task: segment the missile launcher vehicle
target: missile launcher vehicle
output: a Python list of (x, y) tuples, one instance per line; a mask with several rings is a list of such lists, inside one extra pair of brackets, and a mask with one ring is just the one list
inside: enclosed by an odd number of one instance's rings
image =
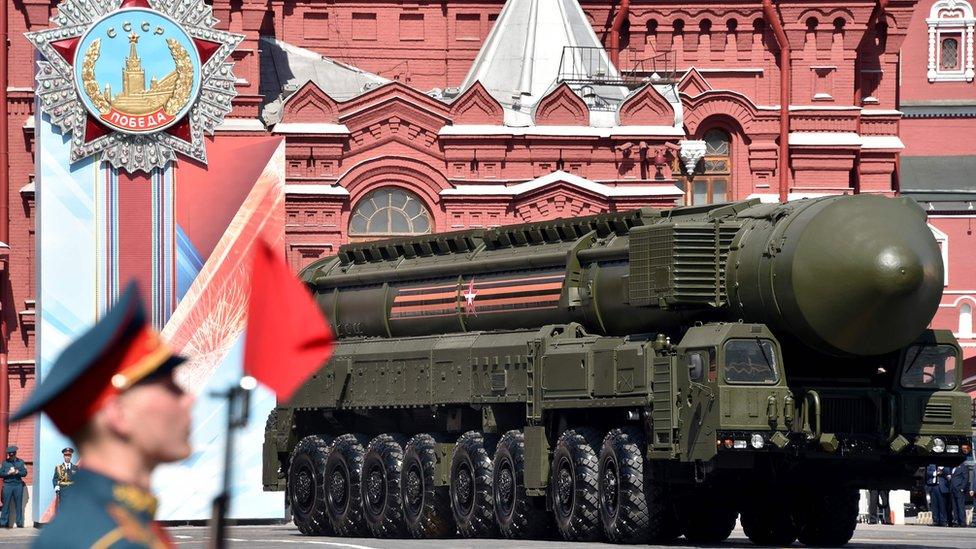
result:
[(951, 332), (928, 329), (944, 289), (943, 258), (920, 207), (908, 199), (857, 195), (768, 204), (751, 201), (660, 210), (652, 209), (352, 244), (300, 273), (339, 338), (333, 358), (269, 417), (264, 446), (264, 489), (284, 490), (296, 525), (305, 534), (423, 538), (448, 536), (526, 538), (557, 534), (568, 541), (665, 542), (683, 535), (692, 542), (711, 543), (728, 538), (738, 515), (749, 539), (758, 544), (844, 545), (854, 533), (860, 488), (909, 488), (915, 468), (930, 463), (953, 465), (970, 453), (970, 398), (960, 388), (962, 357)]

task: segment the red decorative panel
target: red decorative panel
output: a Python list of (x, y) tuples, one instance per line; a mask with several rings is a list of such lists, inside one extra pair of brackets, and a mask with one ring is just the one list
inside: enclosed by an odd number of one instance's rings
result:
[(675, 122), (673, 108), (657, 90), (652, 85), (646, 85), (624, 102), (619, 109), (619, 121), (621, 125), (651, 125), (672, 126)]
[(562, 83), (551, 92), (540, 100), (536, 107), (535, 114), (535, 124), (540, 125), (566, 125), (589, 126), (589, 109), (583, 101), (567, 84)]
[(480, 83), (476, 81), (465, 93), (455, 99), (451, 106), (451, 114), (454, 124), (490, 124), (499, 125), (503, 124), (504, 114), (502, 108)]
[(282, 122), (331, 123), (337, 122), (338, 116), (338, 107), (335, 101), (324, 92), (313, 81), (308, 81), (296, 92), (288, 98), (283, 108)]

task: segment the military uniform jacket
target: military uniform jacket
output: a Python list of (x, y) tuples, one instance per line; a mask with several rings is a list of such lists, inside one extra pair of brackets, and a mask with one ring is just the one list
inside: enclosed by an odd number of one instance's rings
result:
[(56, 466), (52, 482), (54, 486), (58, 486), (65, 487), (73, 485), (73, 478), (78, 470), (76, 465), (72, 465), (62, 462)]
[(153, 520), (158, 502), (150, 493), (134, 486), (117, 483), (108, 477), (80, 468), (73, 479), (72, 496), (63, 505), (53, 520), (42, 528), (32, 547), (46, 549), (79, 549), (83, 548), (104, 549), (124, 549), (145, 548), (160, 549), (174, 547), (164, 529)]
[[(25, 462), (19, 458), (17, 458), (12, 461), (8, 460), (4, 460), (0, 466), (0, 475), (3, 479), (3, 483), (9, 485), (24, 485), (23, 477), (27, 476), (27, 470)], [(15, 473), (7, 473), (11, 468), (15, 469)]]

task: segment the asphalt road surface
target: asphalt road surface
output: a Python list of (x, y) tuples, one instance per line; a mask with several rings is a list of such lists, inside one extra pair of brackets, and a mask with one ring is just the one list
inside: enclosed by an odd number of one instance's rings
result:
[[(351, 538), (303, 537), (292, 524), (269, 526), (239, 526), (230, 528), (229, 547), (280, 549), (302, 547), (349, 549), (477, 549), (500, 547), (507, 549), (600, 549), (638, 547), (597, 543), (570, 543), (555, 541), (466, 540), (458, 539), (436, 540), (386, 540)], [(879, 526), (861, 524), (848, 548), (875, 547), (920, 548), (925, 547), (976, 548), (976, 528), (939, 528), (923, 526)], [(178, 547), (191, 549), (204, 548), (207, 531), (205, 527), (175, 527), (168, 529)], [(0, 530), (0, 548), (27, 547), (37, 531), (30, 529)], [(693, 546), (680, 541), (673, 546), (686, 547), (716, 547), (723, 548), (754, 547), (745, 537), (740, 527), (736, 529), (727, 542), (713, 546)]]

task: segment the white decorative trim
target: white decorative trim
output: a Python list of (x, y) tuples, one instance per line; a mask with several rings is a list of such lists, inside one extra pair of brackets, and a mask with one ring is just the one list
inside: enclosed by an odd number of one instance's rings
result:
[[(972, 82), (976, 73), (974, 69), (974, 27), (976, 23), (972, 6), (965, 0), (940, 0), (933, 5), (926, 21), (928, 28), (928, 68), (927, 77), (930, 82), (955, 81), (963, 81)], [(959, 49), (957, 53), (959, 57), (959, 69), (947, 71), (941, 69), (941, 39), (944, 32), (960, 35)]]
[(286, 184), (284, 187), (285, 194), (318, 195), (341, 196), (350, 196), (349, 191), (343, 187), (337, 185), (319, 184)]
[(223, 122), (216, 127), (216, 131), (247, 131), (262, 132), (267, 131), (265, 127), (259, 120), (252, 118), (225, 118)]
[(685, 73), (690, 72), (693, 68), (700, 73), (715, 73), (719, 74), (730, 73), (736, 73), (757, 74), (762, 75), (765, 69), (758, 67), (723, 68), (721, 67), (690, 67), (686, 69), (679, 69), (677, 73)]
[[(835, 192), (826, 192), (822, 193), (810, 192), (794, 192), (792, 193), (788, 193), (787, 200), (790, 201), (796, 200), (818, 198), (826, 196), (835, 196), (847, 193)], [(747, 196), (745, 200), (757, 198), (763, 203), (779, 203), (779, 195), (776, 193), (754, 193)]]
[(861, 136), (861, 146), (862, 150), (867, 149), (894, 149), (901, 150), (905, 148), (905, 146), (901, 139), (897, 136), (883, 136), (870, 135), (866, 136)]
[(794, 146), (860, 146), (862, 142), (860, 134), (853, 132), (791, 132), (789, 135), (789, 145)]
[(670, 126), (646, 126), (642, 125), (606, 127), (576, 126), (539, 126), (517, 127), (498, 125), (461, 124), (444, 126), (438, 132), (438, 136), (489, 136), (493, 135), (516, 136), (556, 136), (607, 137), (654, 136), (681, 137), (685, 135), (683, 129)]
[(272, 132), (278, 134), (301, 134), (324, 135), (349, 135), (350, 132), (347, 126), (343, 124), (333, 124), (325, 123), (279, 122), (273, 127)]
[[(814, 111), (861, 111), (863, 107), (852, 105), (801, 105), (797, 104), (788, 106), (790, 111), (807, 111), (805, 110)], [(771, 108), (778, 109), (779, 105), (770, 107)]]
[[(950, 307), (958, 307), (965, 302), (967, 301), (976, 308), (976, 295), (972, 292), (970, 292), (969, 295), (959, 295), (955, 301), (950, 304), (946, 304), (940, 303), (940, 308), (941, 306)], [(943, 293), (949, 293), (948, 291)]]
[(707, 146), (705, 140), (679, 140), (680, 151), (679, 155), (683, 163), (688, 174), (692, 174), (698, 163), (705, 155)]
[(927, 224), (936, 240), (939, 246), (944, 266), (944, 286), (948, 288), (949, 282), (949, 236), (931, 224)]
[(861, 116), (898, 116), (902, 115), (902, 111), (898, 110), (886, 109), (865, 109), (861, 108)]
[(835, 146), (858, 147), (869, 150), (888, 149), (902, 150), (906, 147), (898, 136), (882, 135), (863, 135), (853, 132), (790, 132), (789, 137), (789, 145), (794, 146)]
[(440, 191), (440, 196), (518, 196), (537, 189), (561, 182), (610, 198), (623, 197), (641, 197), (680, 196), (684, 193), (675, 185), (618, 186), (614, 187), (601, 184), (573, 174), (558, 170), (535, 179), (513, 185), (490, 185), (482, 184), (458, 185), (454, 188)]

